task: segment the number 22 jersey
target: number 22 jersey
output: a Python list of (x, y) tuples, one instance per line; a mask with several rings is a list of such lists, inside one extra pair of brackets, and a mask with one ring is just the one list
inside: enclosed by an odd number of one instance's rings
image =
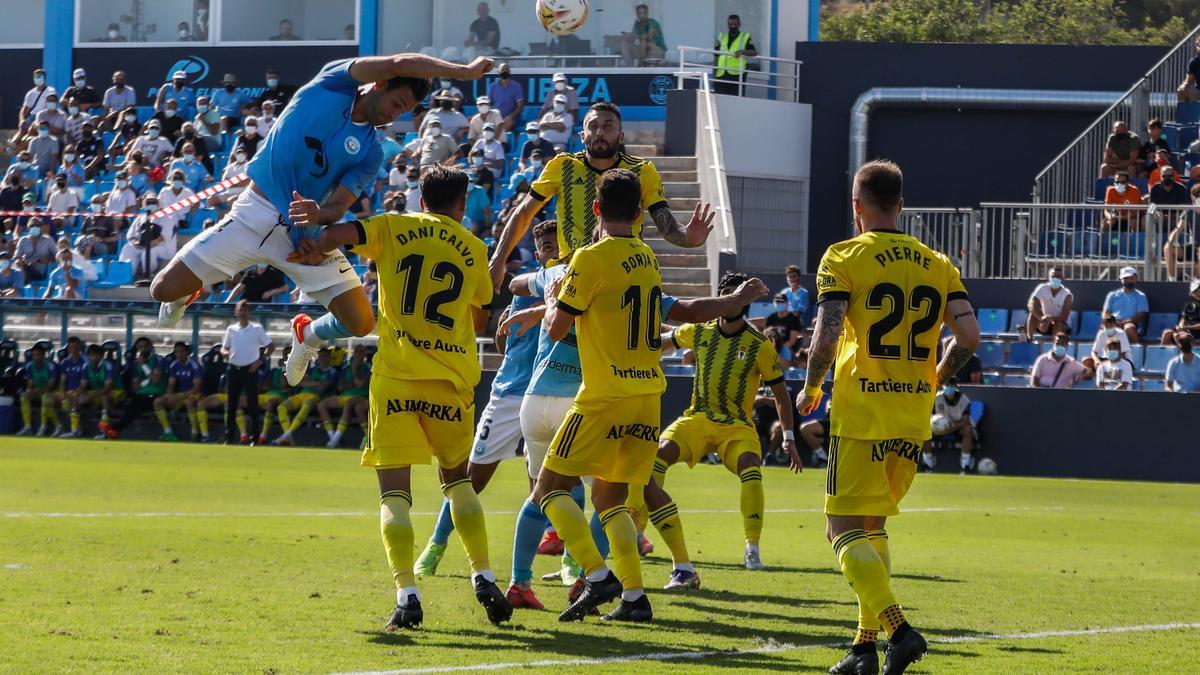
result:
[(818, 303), (841, 300), (848, 301), (843, 333), (839, 343), (834, 376), (833, 403), (830, 413), (830, 435), (867, 440), (902, 438), (921, 440), (930, 438), (929, 417), (935, 395), (937, 346), (947, 302), (968, 297), (958, 271), (946, 256), (927, 247), (915, 238), (896, 230), (876, 229), (828, 247), (817, 272)]

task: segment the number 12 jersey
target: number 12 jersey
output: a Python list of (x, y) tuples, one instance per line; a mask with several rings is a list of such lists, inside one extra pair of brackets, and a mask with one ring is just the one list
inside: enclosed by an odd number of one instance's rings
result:
[(930, 438), (929, 417), (935, 395), (937, 346), (947, 302), (968, 297), (957, 269), (944, 254), (932, 250), (913, 237), (895, 230), (877, 229), (831, 246), (822, 258), (817, 276), (818, 302), (847, 300), (846, 318), (836, 361), (830, 424), (830, 435), (867, 440), (902, 438), (922, 440)]

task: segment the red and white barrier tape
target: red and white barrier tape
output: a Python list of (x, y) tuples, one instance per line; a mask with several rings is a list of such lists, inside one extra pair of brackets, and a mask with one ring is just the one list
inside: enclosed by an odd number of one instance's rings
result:
[[(164, 216), (179, 212), (229, 189), (249, 180), (248, 175), (242, 174), (213, 185), (192, 196), (151, 213), (149, 219), (153, 221)], [(100, 216), (134, 218), (143, 214), (137, 213), (101, 212), (80, 211), (76, 212), (36, 211), (0, 211), (0, 217), (45, 217), (54, 218)]]

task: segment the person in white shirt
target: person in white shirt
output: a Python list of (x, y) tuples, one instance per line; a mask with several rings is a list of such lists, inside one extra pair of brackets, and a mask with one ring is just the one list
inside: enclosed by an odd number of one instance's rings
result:
[(72, 267), (77, 268), (83, 271), (85, 281), (89, 284), (98, 280), (99, 276), (99, 271), (94, 263), (76, 249), (70, 249), (70, 240), (65, 236), (60, 238), (56, 241), (58, 254), (65, 250), (70, 250), (72, 257)]
[(482, 137), (474, 145), (471, 150), (472, 155), (477, 151), (482, 151), (484, 158), (484, 166), (491, 170), (498, 175), (503, 173), (505, 160), (505, 152), (503, 144), (496, 137), (496, 124), (488, 123), (483, 126)]
[(46, 84), (46, 71), (41, 68), (33, 70), (33, 81), (35, 86), (26, 92), (19, 112), (18, 125), (18, 137), (22, 131), (26, 131), (31, 126), (35, 116), (47, 107), (47, 101), (49, 96), (57, 94), (56, 89), (51, 85)]
[(236, 444), (239, 440), (236, 422), (236, 413), (241, 397), (245, 396), (249, 427), (249, 438), (254, 439), (259, 437), (258, 370), (270, 357), (273, 350), (273, 344), (260, 324), (250, 321), (251, 313), (249, 304), (243, 300), (236, 303), (234, 312), (237, 322), (227, 327), (222, 343), (222, 352), (226, 355), (228, 366), (226, 377), (227, 393), (226, 416), (226, 444)]
[[(970, 399), (958, 389), (958, 378), (952, 376), (943, 387), (942, 391), (936, 396), (931, 422), (936, 428), (939, 423), (944, 426), (944, 432), (940, 429), (934, 432), (934, 436), (957, 436), (961, 442), (960, 470), (963, 474), (972, 470), (974, 466), (973, 454), (975, 443), (974, 432), (969, 412)], [(927, 440), (922, 450), (922, 459), (923, 469), (932, 472), (936, 464), (936, 457), (932, 450), (932, 442)]]
[(460, 112), (454, 108), (454, 100), (450, 95), (440, 94), (434, 97), (435, 106), (424, 118), (421, 123), (420, 133), (424, 135), (430, 125), (434, 123), (440, 123), (442, 133), (446, 135), (456, 143), (460, 142), (466, 137), (469, 126), (469, 120)]
[(539, 118), (553, 110), (554, 99), (559, 95), (566, 96), (566, 111), (574, 117), (578, 115), (579, 106), (577, 90), (569, 85), (566, 74), (560, 72), (554, 74), (552, 78), (554, 87), (553, 91), (553, 95), (546, 96), (538, 115)]
[(420, 212), (422, 207), (420, 206), (421, 194), (419, 182), (420, 178), (420, 170), (415, 166), (410, 166), (407, 171), (404, 193), (406, 201), (406, 213), (415, 213)]
[(1066, 331), (1073, 302), (1073, 296), (1070, 290), (1063, 285), (1063, 276), (1060, 270), (1051, 268), (1047, 282), (1037, 285), (1026, 304), (1029, 314), (1026, 324), (1026, 333), (1029, 340), (1033, 339), (1034, 334), (1051, 335)]
[(172, 143), (161, 135), (161, 125), (158, 120), (152, 119), (146, 123), (144, 134), (136, 137), (128, 144), (124, 151), (127, 156), (137, 151), (141, 151), (146, 159), (149, 168), (161, 166), (163, 161), (173, 153), (174, 147)]
[[(169, 184), (158, 193), (159, 208), (165, 208), (194, 196), (194, 192), (185, 185), (183, 171), (177, 170), (170, 175)], [(164, 244), (169, 253), (168, 258), (174, 255), (176, 248), (176, 230), (180, 222), (193, 213), (199, 207), (198, 203), (186, 209), (159, 217), (155, 222), (163, 229)]]
[(220, 121), (221, 117), (219, 110), (212, 106), (210, 98), (206, 96), (199, 96), (196, 101), (196, 113), (193, 122), (197, 134), (206, 139), (215, 138), (221, 135)]
[(1096, 368), (1096, 387), (1105, 390), (1130, 390), (1132, 383), (1133, 369), (1129, 360), (1123, 356), (1120, 350), (1122, 346), (1121, 341), (1115, 338), (1110, 338), (1106, 344), (1105, 360), (1101, 361)]
[[(219, 211), (222, 216), (228, 205), (233, 203), (247, 187), (245, 182), (212, 196), (208, 200), (209, 207)], [(221, 179), (223, 181), (246, 173), (248, 162), (247, 154), (244, 149), (240, 149), (232, 155), (222, 172)]]
[(392, 166), (388, 173), (388, 185), (389, 189), (394, 191), (398, 190), (403, 191), (406, 187), (406, 176), (407, 158), (402, 154), (397, 154), (392, 160)]
[(1096, 334), (1091, 352), (1082, 362), (1088, 369), (1095, 370), (1102, 360), (1106, 358), (1107, 343), (1111, 340), (1117, 340), (1120, 345), (1119, 349), (1121, 358), (1127, 360), (1131, 358), (1132, 349), (1126, 333), (1117, 327), (1116, 319), (1110, 316), (1104, 319), (1102, 326)]
[[(47, 210), (51, 212), (80, 212), (80, 200), (78, 194), (67, 186), (67, 179), (65, 174), (58, 174), (55, 179), (55, 186), (47, 196)], [(57, 216), (52, 218), (60, 230), (64, 224), (75, 220)]]
[(567, 97), (562, 94), (555, 94), (552, 109), (541, 117), (539, 121), (539, 128), (543, 138), (549, 141), (557, 147), (567, 145), (574, 123), (574, 118), (567, 110)]
[[(118, 260), (130, 263), (135, 278), (143, 273), (151, 275), (173, 256), (175, 251), (174, 226), (171, 226), (169, 243), (165, 236), (166, 230), (160, 225), (160, 234), (149, 241), (149, 253), (146, 246), (141, 241), (150, 237), (143, 232), (142, 224), (147, 221), (148, 216), (159, 208), (159, 199), (152, 193), (147, 193), (143, 198), (141, 213), (130, 223), (125, 236), (126, 242), (119, 251)], [(161, 221), (153, 221), (156, 225)]]
[[(132, 213), (135, 209), (138, 199), (136, 192), (130, 186), (127, 173), (123, 170), (116, 173), (114, 187), (105, 201), (105, 212), (111, 214)], [(118, 223), (123, 224), (126, 219), (119, 219)]]
[(275, 103), (270, 100), (265, 100), (262, 105), (262, 112), (258, 117), (259, 129), (259, 133), (265, 138), (277, 121)]
[[(486, 96), (481, 96), (476, 100), (477, 112), (470, 120), (469, 125), (468, 140), (473, 143), (482, 137), (483, 128), (486, 123), (491, 123), (498, 129), (503, 120), (502, 116), (497, 109), (492, 108), (490, 99)], [(502, 137), (499, 140), (503, 143), (506, 139)]]

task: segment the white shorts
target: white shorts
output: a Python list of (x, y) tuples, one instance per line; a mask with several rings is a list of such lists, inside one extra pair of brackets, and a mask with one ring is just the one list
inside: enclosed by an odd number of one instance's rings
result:
[(522, 397), (518, 395), (499, 397), (493, 394), (482, 412), (476, 431), (470, 457), (471, 464), (493, 464), (520, 456), (518, 450), (522, 435), (519, 414), (521, 407)]
[(534, 394), (526, 394), (520, 408), (520, 424), (525, 443), (528, 473), (531, 478), (537, 478), (551, 442), (565, 419), (574, 402), (574, 397), (559, 397)]
[(330, 255), (320, 264), (314, 266), (288, 262), (286, 257), (294, 250), (288, 231), (277, 210), (265, 199), (247, 188), (237, 199), (230, 213), (215, 226), (207, 229), (187, 243), (179, 254), (183, 263), (207, 286), (230, 278), (239, 272), (253, 265), (270, 264), (292, 279), (301, 289), (326, 306), (339, 294), (362, 285), (354, 270), (340, 250)]

